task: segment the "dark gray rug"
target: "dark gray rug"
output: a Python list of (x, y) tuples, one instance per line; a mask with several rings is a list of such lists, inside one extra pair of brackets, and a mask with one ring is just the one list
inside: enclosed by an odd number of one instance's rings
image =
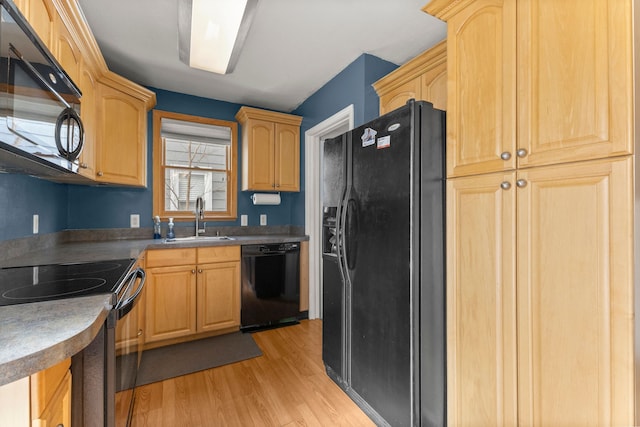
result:
[(250, 334), (238, 332), (158, 348), (150, 350), (143, 351), (139, 370), (137, 376), (136, 386), (143, 385), (224, 365), (237, 362), (262, 355), (261, 351)]

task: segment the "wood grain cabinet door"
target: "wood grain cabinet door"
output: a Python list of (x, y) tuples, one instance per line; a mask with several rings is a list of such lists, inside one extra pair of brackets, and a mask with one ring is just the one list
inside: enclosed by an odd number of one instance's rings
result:
[(409, 99), (414, 99), (418, 100), (423, 99), (421, 96), (421, 78), (417, 77), (380, 96), (380, 116), (401, 107), (405, 105)]
[(515, 169), (516, 125), (516, 94), (515, 55), (516, 21), (515, 0), (476, 0), (448, 20), (447, 56), (448, 76), (447, 117), (447, 174), (450, 177)]
[(98, 149), (96, 153), (96, 161), (97, 165), (96, 180), (104, 182), (134, 186), (146, 186), (146, 108), (144, 102), (106, 84), (99, 82), (98, 87)]
[(76, 42), (72, 39), (71, 34), (58, 14), (56, 12), (54, 22), (53, 53), (60, 64), (75, 84), (79, 84), (80, 74), (81, 54)]
[(447, 74), (446, 63), (442, 66), (428, 71), (421, 76), (421, 98), (433, 104), (434, 108), (446, 111), (447, 109)]
[(51, 51), (52, 51), (54, 30), (54, 23), (56, 16), (56, 11), (52, 0), (25, 0), (26, 2), (25, 8), (27, 12), (25, 16), (38, 36)]
[(447, 389), (448, 425), (453, 427), (478, 426), (515, 426), (517, 418), (516, 322), (515, 265), (515, 240), (516, 188), (514, 184), (515, 171), (447, 180)]
[(242, 126), (242, 189), (258, 191), (299, 191), (300, 183), (300, 127), (302, 117), (242, 106), (235, 117)]
[(82, 92), (81, 107), (81, 115), (84, 131), (84, 135), (83, 148), (79, 158), (80, 162), (79, 174), (91, 179), (95, 179), (96, 173), (96, 148), (97, 141), (96, 98), (97, 84), (95, 75), (83, 60), (80, 69), (80, 74), (78, 84)]
[(271, 122), (259, 120), (251, 120), (242, 131), (246, 135), (243, 141), (243, 156), (247, 156), (243, 161), (247, 163), (243, 170), (244, 175), (243, 186), (243, 190), (253, 190), (274, 191), (275, 151), (275, 145), (274, 134), (275, 124)]
[(537, 0), (517, 0), (518, 114), (518, 148), (526, 150), (526, 155), (517, 158), (519, 167), (553, 164), (631, 154), (633, 149), (633, 68), (632, 1), (618, 0), (585, 0), (580, 2)]
[(437, 109), (446, 110), (447, 84), (447, 45), (445, 39), (415, 57), (373, 84), (374, 88), (379, 96), (379, 106), (380, 116), (403, 106), (411, 99), (428, 101)]
[(275, 123), (275, 191), (300, 191), (300, 126), (288, 125), (289, 124)]
[(182, 266), (147, 268), (147, 284), (145, 288), (146, 310), (146, 324), (145, 343), (154, 342), (196, 334), (196, 266), (192, 265)]
[(203, 332), (239, 326), (240, 322), (240, 261), (202, 265), (198, 265), (197, 300), (197, 332)]
[(634, 426), (633, 317), (632, 267), (633, 263), (633, 237), (632, 158), (615, 159), (536, 168), (518, 172), (518, 180), (524, 186), (517, 188), (518, 230), (518, 306), (518, 413), (520, 426)]

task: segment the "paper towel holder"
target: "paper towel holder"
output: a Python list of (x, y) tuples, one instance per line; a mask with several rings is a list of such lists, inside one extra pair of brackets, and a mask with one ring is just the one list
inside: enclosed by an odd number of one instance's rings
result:
[(276, 193), (255, 193), (249, 197), (251, 201), (252, 201), (254, 205), (280, 205), (281, 201), (280, 192)]

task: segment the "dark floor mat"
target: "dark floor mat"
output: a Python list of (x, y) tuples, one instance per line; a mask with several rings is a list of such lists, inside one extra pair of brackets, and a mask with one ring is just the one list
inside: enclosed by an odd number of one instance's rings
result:
[(244, 360), (262, 355), (261, 351), (250, 334), (245, 334), (238, 332), (157, 348), (143, 352), (139, 371), (137, 377), (136, 386), (143, 385), (163, 380)]

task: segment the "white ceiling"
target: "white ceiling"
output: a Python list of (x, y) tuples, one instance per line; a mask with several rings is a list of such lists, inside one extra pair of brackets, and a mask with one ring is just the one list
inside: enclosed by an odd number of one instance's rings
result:
[(78, 0), (110, 69), (140, 84), (176, 92), (288, 112), (294, 109), (362, 54), (367, 53), (400, 65), (446, 37), (446, 24), (426, 14), (420, 10), (429, 0), (260, 0), (243, 50), (233, 74), (219, 75), (190, 68), (178, 60), (177, 41), (177, 0)]

